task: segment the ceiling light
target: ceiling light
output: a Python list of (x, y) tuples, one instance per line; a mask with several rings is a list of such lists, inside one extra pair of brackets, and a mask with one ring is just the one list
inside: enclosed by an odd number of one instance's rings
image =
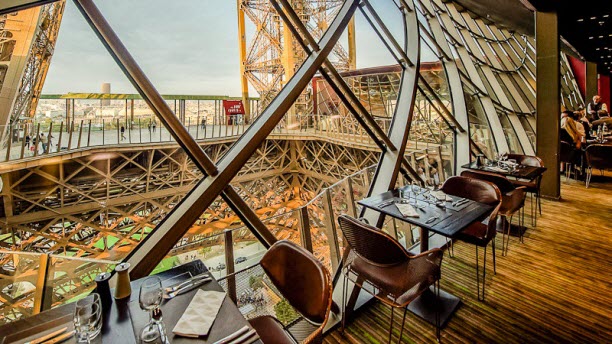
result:
[(603, 38), (605, 36), (601, 35), (597, 38)]
[(594, 16), (589, 18), (592, 20), (594, 20), (598, 17)]
[(603, 18), (605, 18), (609, 17), (609, 14), (605, 14), (604, 16), (603, 14)]
[(577, 20), (578, 22), (582, 22), (585, 20), (582, 18)]
[(591, 36), (590, 35), (589, 39), (593, 39), (595, 37)]

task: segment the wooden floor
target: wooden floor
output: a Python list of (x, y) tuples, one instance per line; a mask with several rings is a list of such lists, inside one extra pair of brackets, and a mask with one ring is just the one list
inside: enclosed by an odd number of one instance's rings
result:
[[(537, 227), (528, 229), (522, 245), (516, 237), (511, 239), (507, 258), (501, 256), (501, 250), (497, 250), (497, 275), (493, 274), (490, 250), (487, 259), (486, 301), (478, 302), (476, 296), (475, 265), (475, 247), (464, 243), (455, 243), (455, 258), (444, 257), (441, 287), (462, 299), (462, 304), (441, 333), (443, 343), (612, 343), (612, 173), (604, 177), (594, 177), (592, 185), (586, 190), (583, 182), (562, 180), (562, 201), (542, 201), (543, 216), (539, 217)], [(361, 311), (347, 328), (344, 335), (337, 329), (325, 336), (325, 343), (386, 343), (391, 309), (375, 301)], [(409, 312), (407, 318), (402, 343), (435, 343), (435, 328)], [(399, 332), (401, 317), (395, 312), (394, 339), (396, 343)], [(502, 237), (497, 235), (497, 248), (501, 247)]]

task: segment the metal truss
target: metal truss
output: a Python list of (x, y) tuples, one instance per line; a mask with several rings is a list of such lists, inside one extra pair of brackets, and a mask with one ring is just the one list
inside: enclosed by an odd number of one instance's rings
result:
[[(300, 49), (299, 44), (279, 17), (270, 1), (266, 0), (259, 0), (251, 1), (239, 0), (239, 8), (254, 26), (255, 31), (249, 44), (243, 64), (245, 76), (257, 91), (261, 99), (260, 105), (262, 109), (267, 106), (291, 77), (306, 58), (306, 53)], [(339, 13), (343, 0), (290, 0), (290, 4), (314, 38), (320, 39), (329, 26), (330, 22)], [(349, 66), (349, 54), (340, 44), (336, 44), (332, 51), (334, 65), (340, 70), (347, 70)], [(296, 113), (307, 113), (310, 106), (309, 95), (305, 93), (295, 103)]]

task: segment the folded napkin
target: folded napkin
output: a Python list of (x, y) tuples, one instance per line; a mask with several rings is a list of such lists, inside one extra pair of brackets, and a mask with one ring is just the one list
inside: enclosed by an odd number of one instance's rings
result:
[(413, 207), (409, 204), (399, 203), (395, 204), (401, 214), (405, 217), (419, 217), (419, 215)]
[(432, 195), (439, 201), (452, 201), (453, 199), (442, 191), (434, 191), (436, 192), (432, 192)]
[(187, 337), (197, 337), (207, 335), (220, 309), (226, 295), (224, 292), (198, 290), (194, 297), (186, 309), (184, 313), (175, 326), (172, 331), (175, 334)]
[(493, 166), (486, 167), (487, 170), (490, 170), (496, 172), (507, 172), (507, 170), (502, 168)]

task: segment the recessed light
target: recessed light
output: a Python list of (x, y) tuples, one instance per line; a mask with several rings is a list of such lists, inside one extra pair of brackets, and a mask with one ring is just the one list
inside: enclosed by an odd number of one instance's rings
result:
[(582, 18), (577, 20), (578, 22), (582, 22), (585, 20)]
[(603, 18), (608, 18), (609, 16), (609, 14), (605, 14), (607, 15), (603, 15)]
[(589, 39), (594, 39), (594, 37), (592, 36), (590, 36)]

